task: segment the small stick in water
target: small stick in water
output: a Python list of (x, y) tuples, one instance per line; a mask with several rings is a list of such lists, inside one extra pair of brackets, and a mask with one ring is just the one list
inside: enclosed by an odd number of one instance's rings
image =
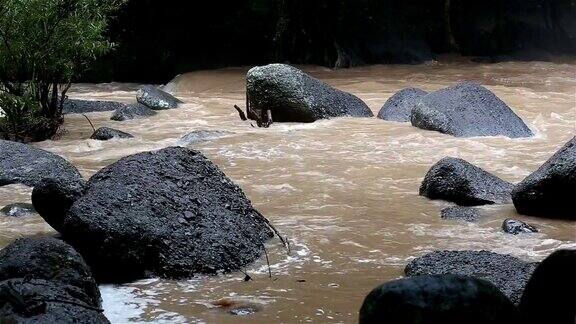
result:
[(244, 121), (248, 120), (245, 113), (244, 112), (238, 105), (234, 105), (234, 107), (237, 111), (238, 112), (240, 117), (242, 121)]
[(269, 274), (269, 278), (272, 278), (272, 274), (271, 269), (269, 258), (266, 247), (265, 247), (264, 243), (261, 242), (261, 244), (264, 250), (266, 258), (268, 269)]
[(84, 114), (82, 114), (86, 119), (89, 123), (95, 133), (96, 130), (94, 126), (88, 117)]

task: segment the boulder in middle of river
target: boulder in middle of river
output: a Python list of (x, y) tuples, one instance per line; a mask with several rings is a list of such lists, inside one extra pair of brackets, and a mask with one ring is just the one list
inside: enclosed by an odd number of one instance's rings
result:
[(420, 188), (420, 195), (425, 196), (431, 199), (441, 199), (453, 202), (462, 206), (471, 206), (510, 202), (513, 185), (505, 181), (462, 159), (450, 157), (446, 157), (439, 161), (429, 170), (424, 179)]
[(115, 110), (113, 114), (110, 119), (116, 121), (124, 121), (128, 120), (139, 119), (153, 116), (157, 114), (157, 112), (144, 105), (139, 103), (134, 104), (126, 105)]
[(154, 110), (163, 110), (177, 108), (182, 101), (178, 99), (172, 95), (156, 87), (150, 85), (146, 85), (138, 88), (137, 93), (137, 102), (146, 106)]
[(378, 118), (389, 121), (410, 122), (411, 118), (412, 110), (417, 104), (420, 99), (428, 94), (427, 92), (417, 88), (407, 88), (398, 92), (388, 99), (378, 114)]
[(130, 134), (122, 131), (107, 127), (100, 127), (92, 134), (90, 138), (96, 140), (104, 141), (116, 138), (121, 139), (133, 138), (133, 135)]
[(249, 70), (247, 76), (247, 95), (249, 104), (254, 111), (271, 110), (273, 122), (312, 122), (322, 119), (347, 116), (354, 117), (373, 117), (372, 111), (361, 99), (349, 93), (338, 90), (292, 66), (284, 64), (272, 64), (264, 66), (256, 67)]
[(504, 136), (512, 138), (530, 137), (534, 134), (515, 112), (493, 93), (480, 85), (472, 82), (464, 82), (455, 86), (440, 90), (421, 98), (416, 106), (412, 111), (411, 120), (413, 126), (424, 129), (436, 131), (458, 137), (493, 136)]
[(214, 164), (199, 152), (181, 147), (171, 147), (157, 151), (141, 153), (126, 157), (96, 173), (89, 181), (83, 195), (78, 198), (66, 214), (57, 219), (53, 217), (45, 219), (62, 234), (63, 238), (77, 249), (91, 266), (97, 277), (105, 281), (121, 281), (154, 276), (173, 278), (187, 278), (199, 273), (213, 274), (222, 271), (236, 271), (259, 258), (264, 249), (264, 243), (273, 236), (269, 223), (252, 205), (240, 188), (235, 184)]

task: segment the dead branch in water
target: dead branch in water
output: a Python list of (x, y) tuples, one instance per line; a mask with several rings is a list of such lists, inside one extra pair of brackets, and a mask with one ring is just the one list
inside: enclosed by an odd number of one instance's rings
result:
[(275, 234), (276, 235), (277, 235), (281, 242), (287, 250), (288, 251), (288, 255), (290, 255), (290, 250), (289, 246), (286, 242), (284, 238), (280, 233), (271, 223), (267, 218), (262, 215), (259, 211), (255, 210), (255, 211), (264, 221)]
[(267, 250), (264, 244), (264, 243), (261, 242), (261, 244), (264, 250), (266, 258), (268, 269), (269, 274), (269, 278), (272, 278), (272, 274), (271, 269), (269, 258)]
[(96, 132), (96, 130), (94, 126), (88, 117), (84, 114), (81, 115), (84, 116), (87, 121), (88, 121), (94, 132)]
[(237, 111), (239, 114), (241, 120), (244, 121), (248, 120), (248, 118), (247, 118), (245, 113), (244, 112), (238, 105), (234, 105), (234, 107)]
[(239, 114), (241, 120), (245, 121), (248, 120), (255, 120), (258, 127), (268, 128), (273, 122), (272, 114), (271, 110), (267, 109), (254, 109), (249, 96), (247, 94), (246, 101), (246, 112), (245, 114), (238, 105), (234, 105), (234, 107)]

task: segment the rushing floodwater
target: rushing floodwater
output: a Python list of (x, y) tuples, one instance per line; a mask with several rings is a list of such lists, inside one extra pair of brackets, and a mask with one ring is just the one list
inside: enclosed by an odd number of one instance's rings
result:
[[(445, 156), (461, 157), (509, 181), (518, 182), (538, 167), (576, 133), (576, 65), (547, 63), (506, 63), (489, 65), (469, 63), (435, 64), (414, 66), (378, 66), (336, 71), (314, 67), (304, 68), (310, 73), (341, 89), (354, 93), (366, 101), (375, 113), (393, 93), (405, 87), (413, 86), (433, 91), (463, 80), (475, 80), (487, 86), (514, 109), (536, 134), (534, 138), (513, 140), (500, 137), (462, 139), (414, 128), (407, 124), (371, 119), (342, 118), (307, 124), (274, 124), (270, 129), (257, 129), (239, 120), (233, 104), (244, 106), (244, 68), (185, 74), (175, 79), (168, 87), (187, 103), (182, 108), (161, 112), (153, 118), (118, 123), (109, 120), (110, 113), (89, 114), (95, 126), (111, 126), (134, 134), (136, 139), (101, 142), (87, 139), (93, 131), (83, 116), (68, 116), (64, 126), (67, 132), (58, 141), (47, 141), (36, 145), (64, 156), (76, 165), (86, 177), (122, 157), (133, 153), (176, 145), (180, 137), (194, 130), (225, 130), (233, 133), (229, 137), (194, 145), (221, 167), (226, 174), (242, 187), (253, 203), (291, 241), (292, 253), (288, 256), (277, 240), (268, 243), (273, 277), (269, 278), (264, 258), (246, 270), (255, 280), (244, 283), (242, 274), (202, 277), (180, 282), (153, 279), (120, 286), (102, 286), (105, 313), (113, 323), (123, 323), (128, 321), (238, 323), (239, 319), (213, 303), (224, 299), (257, 306), (261, 310), (240, 320), (257, 323), (286, 322), (356, 322), (358, 311), (365, 295), (378, 284), (402, 276), (403, 267), (413, 257), (438, 249), (482, 249), (511, 254), (526, 260), (540, 260), (555, 249), (576, 247), (576, 228), (574, 223), (517, 216), (512, 205), (481, 207), (489, 216), (475, 225), (440, 219), (439, 211), (449, 203), (429, 200), (418, 196), (419, 185), (430, 166)], [(70, 97), (132, 102), (136, 84), (75, 85)], [(28, 219), (0, 219), (0, 247), (20, 236), (52, 232), (39, 216)], [(513, 236), (501, 233), (500, 226), (506, 217), (514, 217), (531, 222), (541, 229), (541, 233)], [(0, 187), (0, 205), (30, 201), (30, 189), (20, 186)]]

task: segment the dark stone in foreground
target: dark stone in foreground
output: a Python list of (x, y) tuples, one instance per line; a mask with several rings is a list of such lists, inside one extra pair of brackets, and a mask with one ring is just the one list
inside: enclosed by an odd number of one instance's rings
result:
[(62, 179), (49, 179), (44, 180), (34, 187), (32, 194), (32, 201), (35, 209), (47, 222), (51, 226), (59, 232), (62, 227), (63, 215), (65, 215), (76, 200), (83, 195), (86, 185), (85, 181), (79, 182)]
[(113, 115), (111, 116), (111, 120), (118, 121), (123, 121), (144, 118), (153, 116), (157, 114), (157, 112), (142, 104), (136, 103), (137, 104), (132, 104), (121, 107), (114, 111)]
[(449, 219), (462, 220), (468, 222), (476, 222), (482, 218), (482, 216), (479, 209), (475, 208), (467, 207), (455, 206), (445, 208), (441, 212), (441, 219)]
[(409, 277), (423, 275), (452, 274), (471, 276), (487, 280), (496, 286), (516, 304), (518, 304), (524, 288), (537, 264), (525, 262), (511, 256), (499, 254), (487, 251), (436, 251), (414, 259), (405, 267), (405, 274)]
[(247, 78), (247, 95), (252, 108), (257, 111), (264, 110), (271, 110), (274, 122), (312, 122), (322, 119), (347, 116), (354, 117), (373, 117), (373, 113), (365, 103), (354, 95), (336, 89), (319, 80), (312, 77), (298, 69), (284, 64), (271, 64), (265, 66), (255, 67), (248, 71)]
[(427, 92), (416, 88), (407, 88), (398, 92), (388, 99), (378, 114), (378, 118), (385, 120), (403, 122), (410, 122), (412, 110), (417, 104), (420, 99), (428, 94)]
[(576, 204), (574, 200), (576, 196), (576, 137), (575, 136), (536, 171), (530, 175), (515, 187), (512, 193), (513, 202), (519, 214), (554, 218), (563, 218), (572, 220), (576, 220)]
[(420, 187), (420, 195), (425, 196), (431, 199), (441, 199), (454, 202), (459, 205), (466, 206), (471, 206), (500, 203), (509, 203), (511, 199), (512, 184), (503, 180), (464, 160), (458, 158), (446, 157), (435, 164), (427, 173)]
[(477, 84), (470, 82), (464, 82), (455, 86), (434, 92), (422, 98), (412, 111), (411, 120), (413, 126), (427, 130), (431, 130), (460, 137), (487, 136), (503, 136), (514, 138), (529, 137), (533, 135), (531, 131), (527, 126), (506, 104), (487, 89)]
[(518, 235), (516, 234), (525, 233), (535, 233), (539, 232), (537, 228), (531, 225), (521, 221), (512, 219), (507, 219), (503, 222), (502, 227), (503, 231), (509, 234)]
[(28, 145), (9, 141), (0, 140), (0, 186), (12, 184), (22, 184), (33, 187), (40, 183), (44, 178), (65, 179), (72, 182), (83, 182), (82, 178), (77, 169), (63, 158), (54, 154)]
[(94, 101), (90, 100), (70, 99), (65, 99), (63, 107), (63, 114), (78, 114), (92, 112), (96, 112), (113, 111), (121, 108), (126, 106), (126, 104), (118, 102), (108, 101)]
[(567, 324), (573, 324), (576, 318), (576, 308), (574, 302), (574, 298), (576, 290), (576, 250), (560, 250), (553, 253), (538, 266), (527, 284), (519, 307), (523, 318), (521, 323), (532, 324), (548, 323)]
[(36, 213), (36, 211), (33, 206), (32, 204), (24, 203), (15, 203), (6, 206), (1, 209), (0, 212), (6, 216), (10, 217), (14, 217), (16, 218), (28, 216)]
[(133, 135), (130, 134), (125, 132), (107, 127), (100, 127), (92, 134), (90, 138), (96, 140), (104, 141), (116, 138), (125, 139), (129, 138), (133, 138)]
[(460, 324), (464, 323), (475, 324), (512, 324), (518, 322), (518, 313), (515, 306), (510, 301), (500, 290), (488, 282), (476, 278), (453, 275), (437, 275), (433, 276), (420, 276), (392, 281), (375, 288), (365, 299), (360, 312), (360, 324), (377, 324), (381, 323), (392, 324)]
[(137, 99), (138, 103), (142, 104), (154, 110), (161, 110), (177, 108), (182, 101), (176, 98), (170, 94), (155, 87), (150, 85), (140, 86), (137, 92)]
[(212, 130), (196, 130), (185, 135), (178, 140), (178, 144), (183, 146), (187, 146), (199, 143), (217, 139), (222, 138), (229, 136), (234, 133), (231, 132)]
[(121, 281), (152, 276), (159, 276), (171, 278), (186, 278), (198, 273), (210, 273), (238, 270), (257, 259), (263, 251), (263, 243), (272, 237), (267, 221), (252, 205), (240, 188), (230, 180), (210, 161), (199, 152), (179, 147), (171, 147), (159, 151), (142, 153), (126, 157), (96, 173), (89, 181), (85, 194), (76, 200), (64, 218), (46, 220), (62, 234), (64, 239), (76, 248), (84, 257), (98, 278), (107, 281)]

